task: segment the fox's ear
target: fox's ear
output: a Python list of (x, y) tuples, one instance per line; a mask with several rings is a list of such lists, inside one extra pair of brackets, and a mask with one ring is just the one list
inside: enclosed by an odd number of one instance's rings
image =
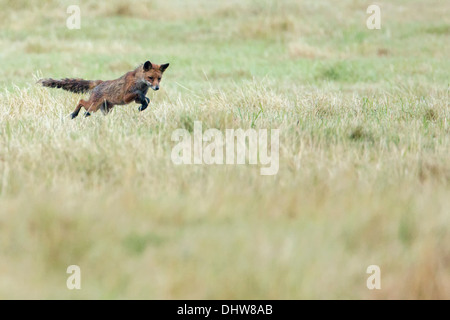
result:
[(152, 67), (152, 63), (150, 61), (146, 61), (144, 64), (143, 69), (144, 67), (144, 71), (147, 71), (151, 69)]
[(160, 67), (160, 71), (163, 72), (169, 67), (169, 63), (165, 63), (167, 64), (162, 64)]

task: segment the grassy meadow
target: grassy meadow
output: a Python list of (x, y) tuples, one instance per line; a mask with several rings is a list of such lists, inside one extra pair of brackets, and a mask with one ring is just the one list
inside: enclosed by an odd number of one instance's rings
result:
[[(381, 7), (381, 30), (369, 30), (366, 25), (368, 1), (256, 0), (208, 1), (157, 0), (153, 1), (0, 0), (0, 245), (0, 299), (450, 299), (450, 15), (450, 2), (437, 0), (402, 0), (374, 2)], [(262, 177), (258, 165), (173, 165), (171, 133), (178, 128), (192, 129), (194, 121), (202, 121), (203, 129), (280, 129), (280, 155), (278, 175)], [(137, 112), (138, 105), (117, 106), (107, 117), (98, 112), (89, 118), (68, 118), (82, 95), (36, 86), (39, 77), (113, 80), (147, 60), (157, 63), (171, 62), (158, 92), (148, 92), (151, 103), (146, 112)], [(81, 30), (70, 30), (66, 27), (67, 7), (75, 3), (81, 8)], [(79, 265), (82, 273), (81, 290), (67, 290), (68, 265)], [(366, 285), (368, 265), (381, 267), (381, 290), (369, 290)]]

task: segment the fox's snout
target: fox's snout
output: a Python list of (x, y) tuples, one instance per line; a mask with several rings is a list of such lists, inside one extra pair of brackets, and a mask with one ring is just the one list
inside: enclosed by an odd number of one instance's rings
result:
[(155, 91), (158, 91), (160, 87), (158, 86), (160, 85), (153, 86), (152, 84), (151, 88)]

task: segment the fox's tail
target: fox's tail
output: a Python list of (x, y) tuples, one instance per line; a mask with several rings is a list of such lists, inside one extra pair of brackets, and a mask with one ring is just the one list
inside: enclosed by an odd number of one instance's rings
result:
[(90, 91), (103, 82), (102, 80), (98, 80), (94, 81), (79, 79), (68, 79), (56, 80), (51, 78), (49, 79), (42, 79), (38, 81), (42, 86), (54, 88), (60, 88), (64, 90), (76, 93), (84, 93)]

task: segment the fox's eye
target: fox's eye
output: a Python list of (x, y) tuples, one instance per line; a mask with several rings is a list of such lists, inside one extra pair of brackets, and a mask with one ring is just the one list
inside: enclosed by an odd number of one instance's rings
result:
[(152, 81), (155, 79), (153, 77), (149, 77), (149, 80)]
[(161, 81), (161, 77), (160, 78), (159, 76), (158, 81)]

